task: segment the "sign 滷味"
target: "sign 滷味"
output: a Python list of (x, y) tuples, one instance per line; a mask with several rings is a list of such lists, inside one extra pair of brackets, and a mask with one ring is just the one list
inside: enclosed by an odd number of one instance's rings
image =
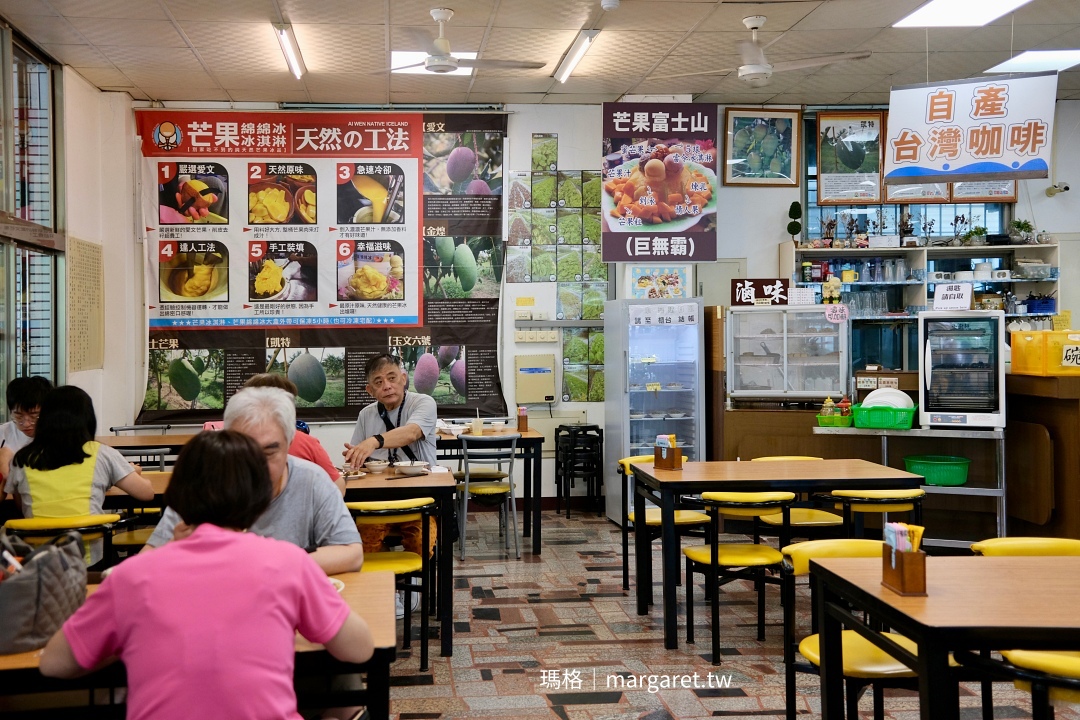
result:
[[(731, 279), (731, 305), (750, 306), (763, 304), (776, 305), (788, 305), (788, 284), (784, 279)], [(766, 303), (758, 302), (762, 300)]]
[(951, 81), (893, 88), (890, 97), (889, 121), (884, 144), (886, 185), (923, 183), (930, 179), (958, 182), (1016, 178), (1041, 178), (1048, 177), (1058, 74), (1050, 72)]

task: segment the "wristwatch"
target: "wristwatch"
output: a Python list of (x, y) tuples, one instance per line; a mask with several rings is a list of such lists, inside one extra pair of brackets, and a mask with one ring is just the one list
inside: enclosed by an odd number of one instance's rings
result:
[(384, 437), (380, 434), (376, 434), (371, 437), (377, 440), (378, 444), (378, 448), (380, 449), (384, 447)]

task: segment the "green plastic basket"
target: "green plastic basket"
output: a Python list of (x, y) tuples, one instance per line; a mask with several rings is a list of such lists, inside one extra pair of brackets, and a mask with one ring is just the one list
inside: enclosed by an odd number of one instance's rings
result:
[(865, 408), (860, 404), (851, 405), (852, 414), (854, 418), (854, 426), (858, 428), (877, 429), (888, 429), (905, 430), (911, 428), (918, 406), (906, 409), (883, 406), (878, 406)]
[(830, 416), (817, 415), (817, 422), (820, 427), (852, 427), (853, 417), (852, 415), (843, 416), (841, 415), (828, 415)]
[(956, 456), (924, 455), (904, 456), (905, 467), (908, 472), (924, 476), (926, 484), (941, 486), (958, 486), (966, 483), (970, 463), (970, 459)]

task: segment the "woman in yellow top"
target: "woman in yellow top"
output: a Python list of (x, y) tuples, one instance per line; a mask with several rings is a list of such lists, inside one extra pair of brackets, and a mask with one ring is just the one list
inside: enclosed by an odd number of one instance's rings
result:
[[(74, 386), (62, 386), (51, 391), (42, 402), (35, 435), (32, 441), (16, 453), (4, 490), (13, 494), (25, 517), (60, 518), (100, 514), (106, 490), (115, 485), (138, 500), (147, 501), (154, 497), (153, 487), (118, 451), (95, 441), (96, 418), (91, 398), (81, 389)], [(102, 542), (91, 543), (90, 565), (102, 560)]]

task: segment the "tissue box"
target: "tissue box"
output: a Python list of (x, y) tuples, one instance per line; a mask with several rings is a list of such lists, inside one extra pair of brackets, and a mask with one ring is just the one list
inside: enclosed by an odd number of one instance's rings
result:
[(895, 552), (895, 568), (893, 564), (894, 554), (892, 548), (884, 544), (882, 548), (883, 570), (883, 576), (881, 584), (888, 589), (902, 596), (926, 596), (926, 553), (920, 550), (909, 552)]
[(658, 446), (654, 448), (654, 467), (658, 469), (677, 470), (682, 469), (683, 458), (681, 449)]

